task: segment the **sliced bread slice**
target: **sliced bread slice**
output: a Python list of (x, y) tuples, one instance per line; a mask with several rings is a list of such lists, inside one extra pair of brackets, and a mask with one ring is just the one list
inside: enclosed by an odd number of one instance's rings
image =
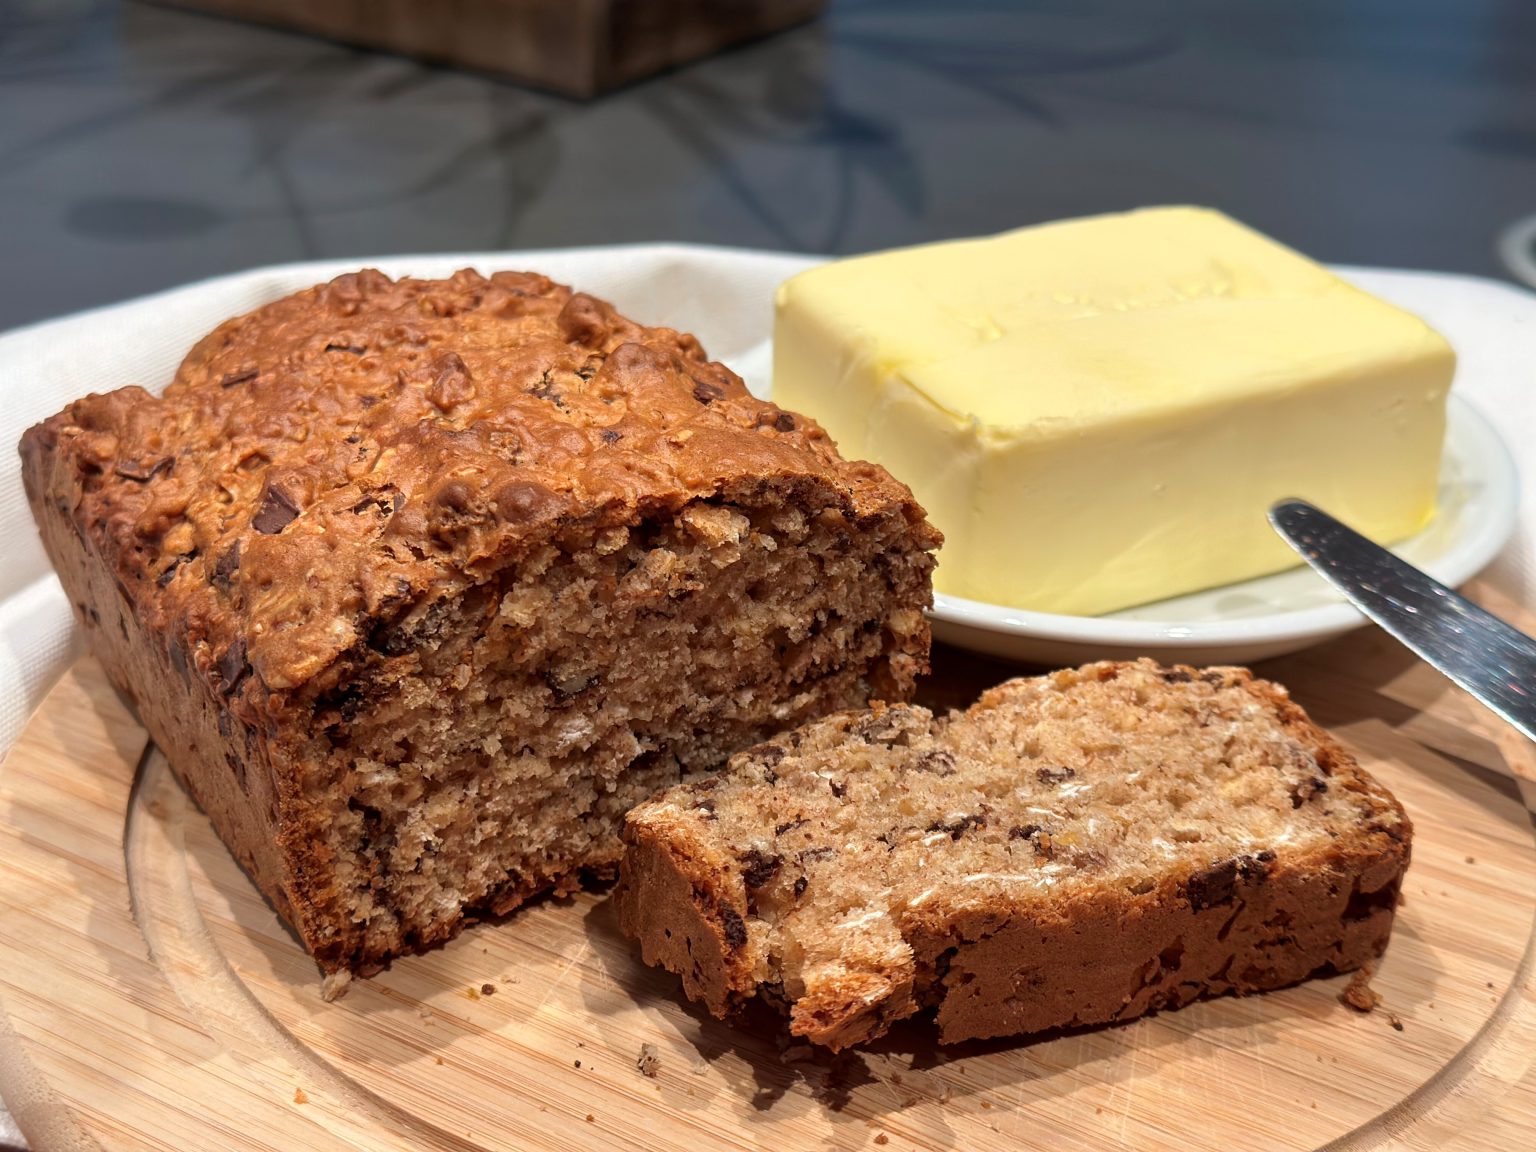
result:
[(680, 973), (686, 993), (721, 1016), (757, 993), (785, 1005), (793, 1033), (836, 1050), (877, 1037), (895, 1020), (935, 1007), (942, 1042), (1119, 1021), (1207, 996), (1261, 991), (1356, 968), (1383, 953), (1410, 853), (1411, 825), (1400, 804), (1276, 686), (1237, 668), (1168, 668), (1142, 661), (1098, 664), (994, 687), (968, 710), (940, 717), (914, 705), (845, 712), (801, 727), (735, 756), (722, 774), (671, 789), (629, 813), (617, 900), (622, 929), (639, 939), (644, 960)]

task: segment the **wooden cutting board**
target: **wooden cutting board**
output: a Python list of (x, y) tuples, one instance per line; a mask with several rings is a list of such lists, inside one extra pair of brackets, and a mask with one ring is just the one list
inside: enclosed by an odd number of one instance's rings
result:
[[(1532, 822), (1536, 756), (1475, 704), (1372, 630), (1260, 669), (1283, 682), (1401, 798), (1416, 823), (1414, 857), (1392, 946), (1373, 982), (1383, 1004), (1367, 1015), (1341, 1005), (1342, 977), (1250, 999), (1223, 999), (1119, 1026), (1021, 1042), (938, 1047), (923, 1023), (908, 1023), (871, 1049), (834, 1057), (781, 1051), (771, 1018), (742, 1031), (705, 1017), (681, 1000), (675, 978), (639, 964), (601, 894), (540, 903), (354, 986), (340, 1002), (323, 1002), (315, 969), (188, 801), (93, 662), (82, 661), (56, 687), (0, 769), (0, 1086), (35, 1148), (272, 1149), (866, 1148), (1069, 1149), (1536, 1148), (1536, 842)], [(931, 701), (959, 703), (1011, 670), (945, 650), (927, 690)], [(648, 1078), (635, 1065), (643, 1044), (655, 1046), (660, 1071)]]

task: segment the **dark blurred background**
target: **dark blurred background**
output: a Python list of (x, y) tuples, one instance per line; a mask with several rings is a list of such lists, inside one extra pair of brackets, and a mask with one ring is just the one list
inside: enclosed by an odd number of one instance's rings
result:
[(583, 103), (469, 74), (170, 8), (109, 0), (0, 0), (0, 328), (207, 276), (271, 262), (400, 252), (519, 248), (667, 239), (838, 253), (997, 230), (1035, 221), (1159, 202), (1211, 203), (1325, 260), (1501, 274), (1494, 242), (1514, 219), (1536, 212), (1536, 4), (1528, 0), (1047, 0), (834, 0), (824, 19)]

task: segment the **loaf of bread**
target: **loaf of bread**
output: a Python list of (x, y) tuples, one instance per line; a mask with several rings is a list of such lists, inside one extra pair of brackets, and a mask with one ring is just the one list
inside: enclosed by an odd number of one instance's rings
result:
[(639, 939), (645, 960), (680, 973), (685, 991), (720, 1016), (759, 993), (786, 1007), (792, 1032), (835, 1050), (877, 1037), (895, 1020), (934, 1007), (943, 1042), (1121, 1021), (1207, 996), (1260, 991), (1358, 967), (1381, 954), (1387, 943), (1410, 850), (1411, 826), (1399, 804), (1277, 687), (1236, 668), (1167, 668), (1145, 661), (1102, 664), (1001, 684), (965, 712), (937, 718), (921, 707), (898, 705), (828, 717), (736, 755), (723, 773), (672, 789), (629, 814), (617, 901), (623, 930)]
[(630, 323), (601, 302), (527, 273), (397, 282), (365, 270), (225, 322), (191, 351), (161, 398), (135, 386), (81, 400), (27, 433), (21, 445), (26, 489), (48, 549), (94, 651), (231, 850), (329, 974), (362, 973), (451, 936), (464, 922), (616, 868), (622, 815), (640, 799), (772, 733), (874, 696), (906, 698), (927, 659), (933, 532), (907, 490), (878, 467), (844, 461), (817, 425), (755, 399), (689, 335)]

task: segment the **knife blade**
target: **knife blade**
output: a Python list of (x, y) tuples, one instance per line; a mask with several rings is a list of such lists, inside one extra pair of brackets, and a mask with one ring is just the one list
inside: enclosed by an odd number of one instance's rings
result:
[(1269, 510), (1270, 524), (1309, 564), (1377, 624), (1532, 740), (1536, 740), (1536, 641), (1322, 511), (1300, 499), (1278, 501)]

